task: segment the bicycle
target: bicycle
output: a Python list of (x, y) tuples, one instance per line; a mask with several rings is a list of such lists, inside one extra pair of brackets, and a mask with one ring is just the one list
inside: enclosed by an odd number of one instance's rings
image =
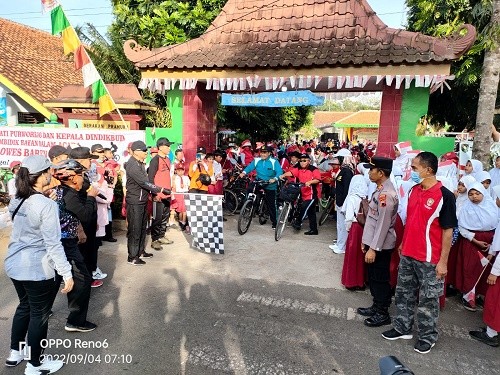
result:
[(302, 183), (288, 183), (281, 189), (280, 196), (284, 202), (279, 214), (275, 231), (275, 240), (279, 241), (281, 238), (287, 223), (300, 220), (300, 210), (301, 192), (301, 188), (306, 185)]
[(246, 200), (247, 196), (246, 192), (249, 179), (245, 177), (246, 178), (238, 178), (239, 172), (236, 168), (235, 171), (230, 177), (224, 189), (224, 195), (225, 207), (224, 207), (229, 214), (235, 214), (237, 210), (241, 208)]
[(335, 200), (333, 195), (330, 195), (326, 198), (320, 198), (318, 204), (319, 202), (319, 209), (321, 213), (319, 219), (318, 224), (319, 226), (323, 225), (326, 221), (334, 205)]
[(248, 230), (252, 221), (253, 217), (257, 214), (259, 218), (259, 224), (264, 225), (270, 217), (269, 209), (265, 199), (265, 191), (264, 186), (270, 185), (270, 181), (256, 180), (251, 184), (251, 190), (248, 194), (248, 196), (241, 209), (238, 220), (238, 233), (243, 236)]

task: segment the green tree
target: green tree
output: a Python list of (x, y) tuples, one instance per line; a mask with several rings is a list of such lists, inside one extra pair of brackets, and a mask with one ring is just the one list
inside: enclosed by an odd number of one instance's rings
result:
[(120, 35), (124, 41), (128, 39), (134, 39), (141, 45), (150, 48), (156, 48), (184, 42), (197, 37), (204, 33), (211, 23), (217, 16), (227, 0), (190, 0), (186, 1), (166, 0), (112, 0), (115, 19), (109, 33)]
[(474, 25), (478, 33), (477, 40), (471, 49), (460, 59), (452, 63), (451, 74), (456, 74), (456, 80), (451, 82), (452, 91), (446, 91), (442, 94), (437, 92), (430, 96), (429, 113), (435, 121), (451, 124), (453, 130), (460, 131), (466, 128), (470, 129), (474, 127), (477, 111), (477, 104), (479, 97), (479, 86), (485, 50), (491, 47), (492, 43), (489, 26), (492, 10), (492, 0), (407, 0), (408, 11), (408, 30), (417, 31), (425, 34), (444, 37), (456, 32), (462, 24), (467, 23)]
[(217, 123), (220, 128), (227, 128), (247, 134), (254, 141), (267, 141), (290, 138), (299, 129), (312, 123), (312, 107), (292, 107), (270, 108), (240, 107), (224, 106), (220, 105), (217, 115)]

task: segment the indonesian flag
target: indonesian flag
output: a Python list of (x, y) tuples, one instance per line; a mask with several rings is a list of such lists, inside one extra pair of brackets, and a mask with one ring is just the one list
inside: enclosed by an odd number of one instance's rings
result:
[(475, 285), (471, 291), (470, 291), (465, 295), (462, 297), (473, 307), (477, 306), (476, 305), (475, 299), (476, 301), (475, 294)]
[(397, 145), (401, 153), (404, 154), (408, 152), (408, 151), (412, 151), (412, 146), (410, 141), (407, 141), (403, 142), (399, 142)]
[(477, 251), (477, 254), (480, 260), (482, 266), (485, 267), (489, 264), (489, 260), (479, 251)]

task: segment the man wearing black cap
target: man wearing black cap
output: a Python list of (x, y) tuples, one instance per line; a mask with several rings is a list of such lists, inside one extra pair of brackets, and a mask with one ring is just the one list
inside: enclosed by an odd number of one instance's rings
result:
[(396, 219), (398, 206), (398, 195), (392, 183), (389, 179), (393, 163), (392, 159), (374, 156), (369, 164), (363, 165), (369, 169), (369, 177), (372, 182), (376, 183), (377, 187), (371, 198), (362, 238), (363, 250), (367, 266), (370, 291), (373, 298), (373, 306), (366, 308), (358, 308), (358, 314), (369, 317), (364, 321), (365, 326), (376, 327), (392, 323), (388, 310), (391, 304), (390, 269), (390, 259), (396, 243), (396, 235), (394, 227)]
[[(170, 214), (170, 195), (166, 195), (160, 192), (152, 195), (153, 203), (153, 214), (151, 228), (151, 234), (152, 240), (151, 247), (156, 250), (162, 250), (162, 244), (173, 244), (172, 240), (168, 239), (165, 235)], [(148, 174), (149, 182), (156, 185), (171, 189), (171, 178), (172, 174), (171, 167), (171, 163), (169, 157), (171, 142), (166, 137), (162, 137), (157, 140), (157, 145), (158, 151), (157, 155), (152, 158), (149, 165)]]
[(146, 205), (148, 199), (149, 193), (157, 194), (159, 193), (170, 194), (170, 190), (151, 183), (146, 172), (144, 162), (147, 155), (147, 147), (143, 141), (136, 141), (131, 144), (131, 158), (124, 164), (127, 176), (126, 189), (127, 218), (128, 224), (127, 238), (128, 254), (128, 263), (132, 265), (144, 265), (145, 263), (141, 258), (149, 258), (154, 255), (145, 251), (145, 246), (147, 218)]
[[(83, 229), (87, 238), (85, 242), (78, 245), (79, 249), (82, 254), (88, 269), (91, 275), (97, 270), (97, 266), (98, 250), (99, 246), (96, 238), (97, 226), (97, 205), (95, 209), (86, 222), (81, 222)], [(88, 199), (87, 192), (90, 188), (92, 183), (97, 181), (97, 174), (96, 165), (92, 164), (92, 160), (96, 160), (98, 156), (94, 155), (88, 147), (78, 147), (70, 150), (69, 154), (69, 158), (75, 160), (85, 167), (83, 186), (78, 192), (79, 197), (82, 205), (85, 205)], [(92, 287), (97, 287), (102, 286), (103, 282), (98, 279), (92, 280)]]
[(254, 170), (256, 171), (256, 176), (257, 180), (268, 181), (272, 183), (264, 187), (266, 192), (265, 197), (269, 211), (273, 229), (276, 227), (277, 221), (276, 192), (277, 188), (277, 184), (276, 182), (279, 176), (283, 174), (283, 171), (278, 161), (270, 157), (271, 153), (274, 150), (269, 146), (263, 146), (259, 149), (260, 155), (260, 159), (256, 159), (248, 165), (240, 175), (241, 178)]
[(299, 167), (292, 168), (287, 172), (281, 175), (280, 179), (293, 176), (306, 186), (301, 187), (301, 198), (302, 196), (301, 210), (299, 218), (300, 221), (292, 223), (293, 227), (297, 230), (301, 229), (302, 222), (305, 218), (307, 214), (309, 221), (309, 230), (303, 234), (308, 235), (318, 235), (318, 230), (316, 218), (316, 203), (320, 194), (320, 189), (319, 184), (321, 180), (321, 174), (318, 168), (311, 165), (311, 160), (308, 154), (304, 152), (299, 159)]
[[(209, 180), (213, 174), (213, 168), (211, 162), (210, 164), (205, 161), (206, 153), (206, 149), (202, 146), (197, 147), (196, 160), (190, 163), (188, 174), (191, 179), (189, 192), (191, 193), (208, 194), (208, 186), (212, 183), (207, 181)], [(201, 181), (206, 180), (207, 184)], [(208, 179), (205, 177), (208, 176)]]

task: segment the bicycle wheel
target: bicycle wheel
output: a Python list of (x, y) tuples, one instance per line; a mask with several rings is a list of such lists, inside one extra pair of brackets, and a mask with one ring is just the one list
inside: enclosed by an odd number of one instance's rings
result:
[(226, 212), (230, 214), (234, 214), (238, 208), (238, 199), (235, 193), (231, 190), (227, 189), (227, 191), (225, 188), (224, 193), (223, 208)]
[(328, 203), (326, 205), (323, 209), (320, 216), (318, 224), (319, 224), (319, 226), (323, 225), (325, 223), (332, 208), (334, 201), (333, 199), (329, 199)]
[(266, 224), (266, 223), (270, 216), (269, 209), (267, 205), (267, 202), (262, 198), (260, 203), (259, 206), (258, 217), (259, 215), (259, 224), (262, 225)]
[(253, 216), (253, 203), (254, 203), (252, 199), (248, 199), (244, 204), (240, 212), (240, 214), (238, 220), (238, 232), (240, 235), (244, 235), (248, 230), (252, 220)]
[(285, 202), (280, 212), (280, 213), (276, 227), (275, 232), (275, 240), (278, 241), (282, 236), (282, 235), (287, 223), (287, 219), (290, 212), (291, 207), (291, 203), (289, 202)]

